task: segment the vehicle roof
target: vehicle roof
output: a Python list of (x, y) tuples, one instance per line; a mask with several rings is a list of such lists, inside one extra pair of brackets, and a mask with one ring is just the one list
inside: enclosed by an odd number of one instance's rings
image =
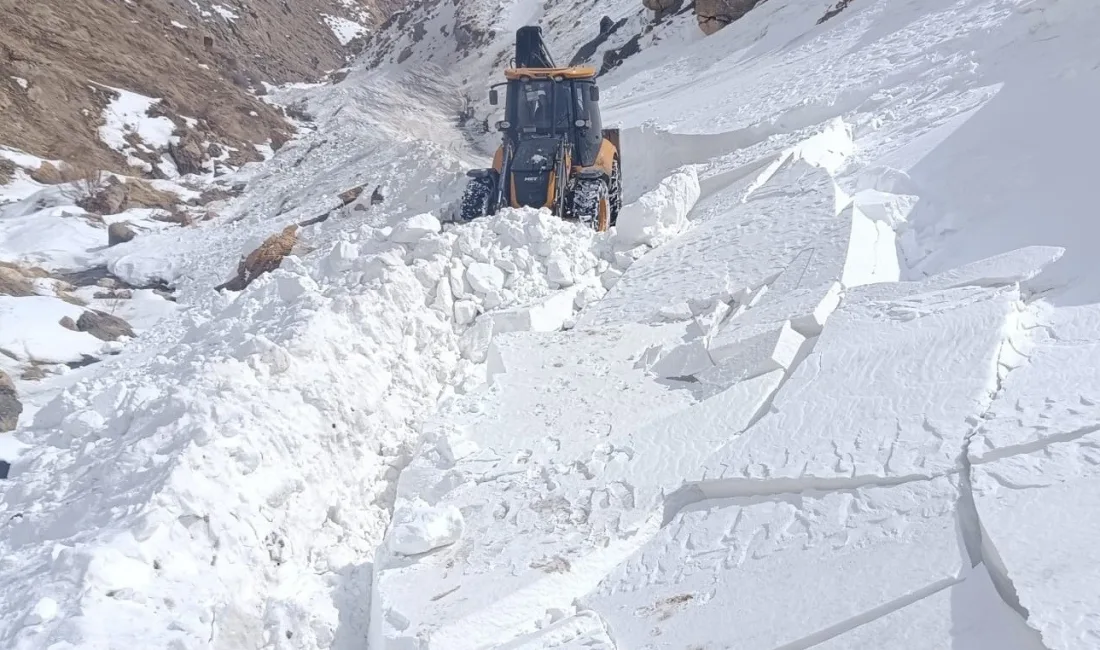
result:
[(596, 76), (597, 70), (590, 66), (575, 66), (571, 67), (545, 68), (506, 68), (505, 77), (509, 80), (515, 80), (526, 77), (534, 79), (542, 79), (560, 76), (569, 79), (590, 79)]

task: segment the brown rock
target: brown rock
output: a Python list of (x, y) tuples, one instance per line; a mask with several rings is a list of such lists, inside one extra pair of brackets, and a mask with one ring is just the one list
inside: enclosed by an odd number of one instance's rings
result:
[(75, 331), (79, 331), (77, 324), (71, 317), (65, 316), (60, 319), (59, 324), (63, 327), (70, 330)]
[(0, 295), (19, 297), (23, 297), (36, 295), (32, 277), (28, 277), (21, 269), (13, 265), (0, 265)]
[(173, 211), (181, 198), (173, 192), (158, 189), (149, 183), (140, 179), (131, 179), (126, 183), (127, 195), (123, 209), (140, 208), (156, 208), (168, 211)]
[(339, 194), (339, 198), (342, 204), (343, 205), (347, 205), (358, 199), (364, 188), (363, 184), (359, 186), (349, 189)]
[(112, 224), (108, 228), (108, 246), (113, 246), (122, 243), (128, 242), (132, 240), (136, 237), (136, 232), (131, 225), (126, 222), (117, 222)]
[(204, 172), (203, 163), (205, 159), (205, 154), (200, 136), (194, 131), (188, 130), (180, 139), (178, 143), (169, 145), (169, 154), (181, 175), (200, 174)]
[(215, 290), (227, 289), (233, 291), (241, 291), (259, 276), (274, 270), (278, 268), (285, 257), (290, 254), (297, 241), (297, 233), (299, 226), (292, 223), (279, 233), (271, 236), (239, 263), (236, 277), (225, 283), (215, 288)]
[(37, 381), (45, 378), (47, 374), (42, 366), (35, 364), (27, 367), (21, 374), (21, 379), (28, 381)]
[(125, 320), (107, 313), (98, 311), (85, 311), (76, 322), (76, 330), (85, 332), (103, 341), (114, 341), (123, 336), (132, 337), (136, 335), (130, 326)]
[(94, 180), (85, 181), (83, 191), (86, 192), (85, 196), (77, 201), (77, 205), (87, 211), (101, 215), (112, 215), (123, 211), (128, 198), (129, 189), (125, 183), (121, 183), (111, 175), (106, 182), (101, 184)]
[(715, 33), (728, 24), (739, 19), (764, 0), (696, 0), (695, 9), (697, 20), (701, 30), (708, 35)]
[(643, 0), (642, 3), (645, 8), (660, 13), (677, 9), (683, 4), (683, 0)]
[(14, 430), (17, 426), (19, 417), (22, 412), (23, 407), (17, 396), (16, 390), (12, 381), (8, 375), (0, 370), (0, 432), (5, 432)]
[(63, 176), (61, 170), (50, 162), (46, 161), (41, 164), (36, 170), (32, 170), (28, 175), (35, 181), (43, 184), (52, 185), (58, 184), (64, 182)]

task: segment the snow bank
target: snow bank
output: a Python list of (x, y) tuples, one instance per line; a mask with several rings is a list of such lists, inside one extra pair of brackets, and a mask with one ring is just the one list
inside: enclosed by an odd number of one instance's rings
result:
[[(721, 294), (731, 295), (766, 284), (797, 257), (832, 270), (835, 265), (830, 260), (843, 260), (850, 256), (866, 254), (858, 237), (853, 243), (853, 217), (839, 214), (850, 200), (837, 186), (829, 170), (839, 164), (829, 152), (847, 150), (835, 141), (851, 143), (847, 129), (831, 127), (776, 156), (771, 164), (756, 177), (745, 200), (712, 217), (632, 266), (630, 274), (617, 283), (605, 300), (584, 314), (577, 325), (588, 326), (625, 322), (642, 322), (656, 318), (658, 309), (685, 301), (703, 300)], [(840, 280), (841, 268), (836, 268), (836, 280)]]
[[(423, 218), (412, 217), (396, 229), (361, 226), (302, 259), (293, 256), (205, 318), (184, 314), (186, 334), (177, 345), (124, 359), (110, 379), (88, 379), (44, 406), (22, 436), (50, 442), (27, 450), (12, 469), (20, 488), (6, 493), (2, 511), (16, 514), (0, 547), (9, 561), (0, 571), (11, 597), (38, 607), (3, 609), (2, 646), (27, 649), (48, 642), (97, 647), (124, 639), (160, 647), (204, 647), (237, 639), (278, 639), (279, 647), (331, 647), (334, 638), (365, 629), (369, 602), (352, 597), (367, 590), (366, 569), (389, 519), (389, 486), (418, 436), (418, 423), (454, 385), (479, 376), (476, 365), (462, 357), (454, 302), (469, 301), (477, 314), (544, 298), (555, 290), (546, 276), (546, 259), (556, 252), (569, 251), (577, 281), (598, 288), (600, 262), (592, 252), (594, 233), (533, 210), (508, 211), (474, 224), (394, 242), (392, 232), (412, 233)], [(393, 550), (413, 554), (453, 543), (462, 532), (461, 518), (452, 509), (399, 510)], [(479, 291), (465, 281), (467, 267), (487, 263), (507, 274), (499, 290)], [(42, 545), (43, 534), (57, 543)]]
[(19, 361), (26, 362), (33, 361), (52, 364), (80, 362), (87, 356), (99, 356), (105, 348), (105, 342), (85, 332), (80, 332), (63, 327), (59, 322), (64, 318), (70, 318), (74, 324), (86, 310), (52, 296), (36, 296), (20, 297), (0, 296), (0, 352)]
[(636, 202), (623, 206), (617, 222), (614, 243), (626, 250), (641, 244), (655, 247), (682, 231), (687, 223), (687, 217), (700, 195), (699, 181), (695, 168), (690, 166), (676, 172), (662, 180), (658, 187), (639, 198)]

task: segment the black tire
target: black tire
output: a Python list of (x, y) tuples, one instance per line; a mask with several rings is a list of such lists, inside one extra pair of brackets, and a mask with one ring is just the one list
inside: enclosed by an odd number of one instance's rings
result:
[(598, 231), (606, 231), (610, 226), (610, 194), (607, 181), (603, 179), (578, 179), (575, 184), (572, 196), (571, 216)]
[(609, 188), (610, 210), (610, 226), (615, 226), (623, 203), (622, 194), (622, 182), (620, 164), (618, 159), (614, 159), (610, 184)]
[(490, 177), (470, 178), (464, 193), (461, 206), (461, 220), (467, 221), (486, 216), (492, 213), (492, 200), (494, 185)]

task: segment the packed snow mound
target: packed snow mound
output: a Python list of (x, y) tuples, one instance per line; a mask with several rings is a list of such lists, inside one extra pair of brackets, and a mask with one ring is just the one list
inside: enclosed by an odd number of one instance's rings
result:
[[(444, 230), (432, 215), (414, 215), (391, 227), (360, 226), (302, 258), (290, 256), (279, 270), (261, 277), (209, 319), (185, 315), (187, 336), (173, 347), (125, 360), (112, 376), (79, 384), (44, 406), (27, 432), (49, 441), (27, 451), (13, 470), (20, 489), (7, 491), (2, 507), (10, 522), (1, 547), (9, 561), (0, 572), (9, 597), (34, 607), (3, 609), (3, 646), (24, 649), (62, 642), (85, 647), (107, 647), (124, 638), (165, 647), (204, 647), (217, 620), (217, 638), (293, 638), (293, 647), (330, 647), (341, 634), (365, 634), (369, 602), (351, 597), (369, 590), (368, 558), (387, 527), (391, 484), (418, 439), (417, 423), (456, 387), (480, 383), (485, 368), (468, 359), (493, 338), (493, 328), (472, 344), (464, 334), (498, 315), (534, 308), (569, 285), (562, 321), (571, 318), (582, 291), (604, 292), (598, 273), (612, 264), (597, 257), (600, 240), (592, 231), (527, 208)], [(394, 551), (417, 554), (454, 541), (462, 531), (461, 515), (445, 509), (399, 517)], [(115, 624), (123, 616), (134, 622), (123, 630)]]

